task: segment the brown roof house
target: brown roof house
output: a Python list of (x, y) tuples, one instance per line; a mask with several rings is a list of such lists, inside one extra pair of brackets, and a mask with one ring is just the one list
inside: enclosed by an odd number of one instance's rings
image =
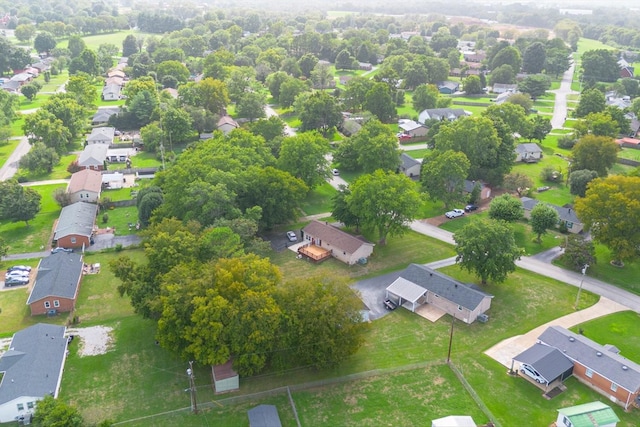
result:
[(579, 334), (574, 333), (560, 326), (550, 326), (538, 338), (539, 343), (552, 347), (558, 350), (573, 363), (573, 374), (578, 380), (627, 410), (635, 403), (640, 405), (640, 365), (620, 355), (618, 349), (611, 345), (601, 345)]
[(71, 203), (81, 202), (97, 203), (100, 197), (102, 185), (102, 177), (100, 172), (88, 169), (84, 169), (71, 175), (70, 181), (67, 188), (67, 192), (70, 197)]
[(93, 236), (98, 206), (92, 203), (77, 202), (62, 208), (54, 233), (53, 241), (58, 247), (69, 248), (78, 248), (87, 247), (91, 244)]
[(59, 251), (44, 258), (40, 261), (36, 278), (27, 302), (30, 307), (32, 315), (53, 314), (60, 312), (70, 312), (74, 309), (80, 286), (84, 264), (81, 254), (64, 251)]
[(395, 302), (414, 312), (421, 305), (429, 304), (440, 309), (469, 325), (479, 318), (484, 321), (489, 320), (485, 313), (490, 307), (493, 296), (469, 285), (464, 284), (450, 277), (423, 265), (411, 264), (386, 289), (386, 297), (395, 297)]
[(321, 261), (332, 256), (349, 265), (353, 265), (359, 262), (364, 263), (369, 256), (373, 253), (374, 244), (345, 232), (327, 223), (314, 220), (302, 230), (302, 238), (306, 243), (298, 249), (299, 254), (315, 261)]
[(223, 132), (226, 135), (230, 133), (233, 130), (239, 127), (238, 123), (233, 119), (229, 116), (224, 115), (220, 118), (217, 124), (216, 129)]

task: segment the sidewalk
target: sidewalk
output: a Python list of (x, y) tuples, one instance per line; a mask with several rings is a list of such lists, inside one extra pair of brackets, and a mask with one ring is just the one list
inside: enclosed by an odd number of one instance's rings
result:
[(550, 326), (561, 326), (565, 328), (569, 328), (590, 320), (614, 313), (630, 309), (605, 297), (601, 297), (598, 303), (586, 309), (575, 312), (551, 321), (539, 326), (525, 334), (512, 337), (504, 340), (485, 351), (484, 353), (508, 368), (511, 368), (512, 358), (519, 354), (536, 343), (538, 337)]

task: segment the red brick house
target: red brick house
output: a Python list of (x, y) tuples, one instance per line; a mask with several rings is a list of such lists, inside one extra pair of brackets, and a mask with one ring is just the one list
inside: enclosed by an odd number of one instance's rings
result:
[(53, 242), (59, 247), (66, 248), (77, 248), (88, 247), (91, 243), (94, 231), (96, 217), (98, 210), (98, 205), (91, 203), (77, 202), (63, 208), (61, 212), (57, 223), (54, 232)]
[(53, 314), (61, 312), (70, 312), (74, 310), (82, 278), (83, 266), (82, 255), (77, 253), (60, 251), (42, 259), (39, 264), (36, 278), (27, 302), (31, 311), (31, 315)]

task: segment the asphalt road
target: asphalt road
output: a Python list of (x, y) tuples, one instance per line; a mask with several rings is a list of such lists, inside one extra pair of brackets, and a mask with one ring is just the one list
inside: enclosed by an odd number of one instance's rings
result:
[(577, 92), (571, 90), (571, 85), (575, 66), (574, 62), (570, 67), (563, 75), (562, 81), (559, 89), (548, 91), (556, 94), (555, 99), (553, 115), (551, 120), (552, 128), (555, 129), (559, 129), (563, 128), (567, 117), (567, 96), (571, 94), (576, 94)]
[(27, 153), (28, 153), (31, 147), (29, 143), (27, 138), (24, 136), (20, 138), (20, 142), (0, 169), (0, 181), (5, 181), (11, 179), (17, 172), (19, 166), (19, 162), (22, 157)]

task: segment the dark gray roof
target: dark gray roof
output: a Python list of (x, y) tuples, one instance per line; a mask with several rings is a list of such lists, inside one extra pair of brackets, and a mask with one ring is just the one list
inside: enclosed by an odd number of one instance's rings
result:
[[(581, 224), (580, 220), (577, 216), (574, 209), (570, 208), (563, 207), (547, 203), (550, 206), (558, 212), (559, 218), (561, 221), (565, 221), (570, 222), (576, 224)], [(531, 211), (539, 202), (538, 200), (527, 197), (522, 197), (521, 200), (524, 210)]]
[(83, 167), (88, 166), (98, 166), (102, 165), (106, 159), (108, 147), (106, 144), (90, 144), (92, 145), (87, 145), (81, 153), (78, 158), (78, 164)]
[(454, 120), (462, 116), (471, 115), (462, 109), (440, 108), (435, 109), (427, 109), (420, 112), (418, 120), (420, 123), (424, 123), (425, 121), (430, 119), (443, 120), (443, 119), (450, 120)]
[(54, 241), (69, 235), (78, 235), (90, 237), (92, 234), (98, 207), (95, 203), (77, 202), (62, 208), (54, 233)]
[(278, 414), (277, 409), (274, 405), (259, 405), (249, 410), (248, 413), (250, 427), (282, 427), (282, 425)]
[(65, 332), (65, 326), (52, 325), (40, 323), (17, 332), (13, 337), (9, 350), (0, 359), (0, 372), (5, 372), (0, 385), (0, 405), (11, 401), (22, 396), (43, 397), (47, 394), (57, 395), (59, 378), (62, 372), (65, 357), (67, 342), (64, 336)]
[(93, 122), (107, 122), (109, 118), (113, 115), (118, 114), (120, 111), (120, 107), (108, 107), (106, 108), (99, 108), (93, 116), (92, 121)]
[(572, 332), (559, 326), (550, 326), (537, 339), (542, 343), (560, 350), (568, 358), (584, 366), (633, 393), (640, 390), (640, 365), (607, 349), (603, 346), (581, 335)]
[(415, 159), (404, 152), (403, 152), (400, 157), (402, 165), (403, 170), (408, 170), (408, 169), (417, 165), (421, 164), (421, 162), (416, 159)]
[(573, 362), (556, 349), (542, 344), (536, 343), (531, 347), (513, 358), (515, 360), (530, 365), (550, 383), (567, 371), (573, 369)]
[(30, 295), (28, 299), (27, 304), (33, 303), (49, 296), (54, 296), (72, 299), (76, 294), (79, 283), (82, 273), (83, 263), (81, 254), (70, 252), (60, 251), (42, 259), (38, 267), (38, 272)]
[(423, 265), (411, 264), (399, 276), (420, 286), (441, 297), (470, 310), (474, 310), (487, 296), (493, 298), (493, 296), (470, 287), (452, 278)]
[(468, 193), (472, 192), (477, 182), (480, 184), (480, 188), (483, 189), (486, 185), (481, 181), (469, 180), (465, 180), (464, 183), (464, 191)]
[(522, 154), (527, 153), (542, 153), (542, 150), (537, 144), (533, 143), (523, 143), (517, 145), (515, 151)]

